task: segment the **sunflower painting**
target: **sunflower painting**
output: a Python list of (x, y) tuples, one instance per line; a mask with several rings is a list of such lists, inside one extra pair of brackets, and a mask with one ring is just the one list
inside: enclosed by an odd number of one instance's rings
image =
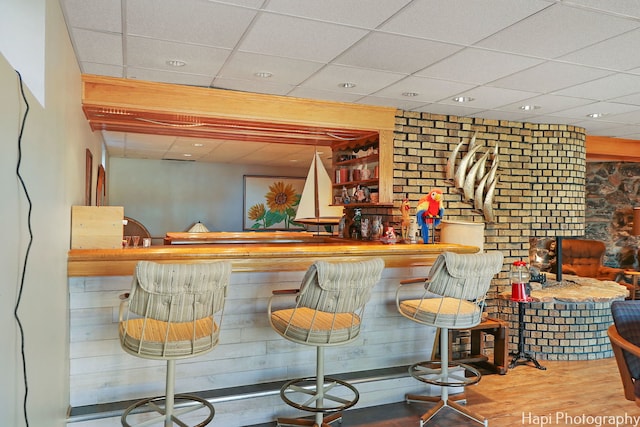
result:
[(304, 184), (304, 178), (249, 176), (244, 176), (244, 230), (283, 230), (302, 229), (304, 225), (295, 223), (294, 220)]

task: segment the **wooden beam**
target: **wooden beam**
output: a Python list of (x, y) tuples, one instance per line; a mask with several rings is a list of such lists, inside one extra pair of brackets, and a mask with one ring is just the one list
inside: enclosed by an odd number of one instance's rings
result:
[(636, 140), (597, 136), (593, 136), (587, 135), (586, 140), (586, 157), (588, 162), (604, 162), (608, 161), (623, 162), (640, 162), (640, 141)]
[[(191, 121), (201, 118), (210, 120), (214, 119), (286, 124), (307, 127), (339, 129), (351, 129), (367, 131), (394, 130), (396, 108), (324, 101), (206, 88), (143, 81), (91, 75), (82, 75), (84, 112), (90, 109), (102, 109), (107, 113), (118, 114), (124, 119), (141, 114), (168, 113), (185, 118)], [(99, 123), (100, 118), (94, 115), (90, 119), (94, 128), (100, 128)]]

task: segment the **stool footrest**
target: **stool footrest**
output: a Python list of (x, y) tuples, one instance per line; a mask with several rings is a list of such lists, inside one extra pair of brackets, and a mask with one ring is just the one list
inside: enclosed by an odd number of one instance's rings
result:
[[(146, 426), (151, 425), (165, 418), (165, 411), (164, 407), (165, 397), (161, 396), (141, 400), (128, 407), (124, 412), (121, 418), (121, 422), (124, 427)], [(201, 415), (204, 419), (192, 427), (203, 427), (209, 424), (215, 416), (215, 410), (212, 404), (205, 399), (193, 395), (183, 394), (176, 394), (174, 397), (174, 408), (172, 418), (174, 422), (180, 421), (178, 416), (188, 413), (203, 409), (207, 410), (206, 414)], [(137, 414), (149, 413), (154, 412), (160, 414), (154, 418), (145, 417), (135, 424), (130, 424), (128, 418)]]
[[(290, 406), (304, 411), (318, 413), (318, 412), (325, 413), (342, 411), (355, 405), (359, 399), (359, 394), (356, 388), (345, 381), (335, 378), (325, 377), (322, 390), (316, 390), (316, 377), (292, 379), (284, 384), (280, 391), (280, 395), (283, 401)], [(328, 393), (340, 385), (347, 389), (347, 393), (352, 395), (348, 399), (333, 393)], [(310, 397), (303, 403), (296, 402), (290, 399), (287, 394), (305, 395)], [(335, 403), (333, 406), (324, 406), (327, 401)]]
[[(414, 364), (409, 367), (409, 373), (413, 378), (426, 383), (439, 386), (455, 387), (472, 385), (480, 381), (481, 375), (477, 369), (469, 365), (453, 362), (448, 364), (449, 371), (444, 379), (444, 374), (442, 371), (442, 362), (436, 359), (431, 361), (425, 361)], [(462, 368), (463, 371), (456, 370), (455, 368)], [(468, 372), (471, 376), (466, 376)]]

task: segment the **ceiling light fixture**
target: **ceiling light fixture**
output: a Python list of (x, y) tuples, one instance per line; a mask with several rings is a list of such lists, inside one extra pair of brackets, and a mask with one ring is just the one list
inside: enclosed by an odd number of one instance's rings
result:
[(192, 157), (192, 154), (186, 153), (184, 153), (183, 156), (186, 157)]
[(596, 119), (604, 116), (604, 113), (590, 113), (592, 114), (588, 114), (587, 117)]
[(339, 87), (346, 88), (352, 88), (356, 87), (356, 84), (351, 82), (344, 82), (346, 83), (341, 83), (340, 82)]
[(193, 146), (196, 147), (202, 147), (205, 145), (201, 143), (194, 143)]
[(174, 60), (170, 60), (166, 61), (166, 64), (175, 67), (182, 67), (186, 65), (186, 63), (185, 61), (173, 59)]
[(274, 75), (270, 72), (266, 71), (259, 71), (261, 72), (256, 72), (254, 75), (261, 78), (269, 78), (273, 76)]
[(474, 100), (475, 99), (470, 97), (464, 96), (460, 96), (452, 98), (452, 100), (459, 103), (463, 103), (470, 102)]
[(409, 97), (414, 97), (420, 95), (416, 92), (404, 92), (403, 91), (402, 96)]
[(522, 110), (526, 111), (530, 111), (538, 109), (542, 108), (541, 107), (536, 105), (523, 105), (519, 107)]

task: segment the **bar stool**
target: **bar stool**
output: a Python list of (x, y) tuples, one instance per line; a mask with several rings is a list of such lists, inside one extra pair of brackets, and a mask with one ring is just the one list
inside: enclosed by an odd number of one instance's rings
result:
[[(195, 411), (203, 410), (205, 415), (198, 413), (198, 418), (204, 418), (195, 427), (205, 426), (213, 419), (215, 412), (210, 402), (197, 396), (180, 394), (174, 394), (176, 360), (198, 356), (210, 351), (218, 343), (220, 328), (231, 267), (229, 261), (197, 264), (161, 264), (141, 260), (136, 266), (131, 292), (125, 295), (120, 305), (119, 320), (119, 332), (121, 347), (128, 353), (145, 359), (166, 360), (167, 364), (166, 375), (165, 396), (144, 399), (133, 404), (124, 411), (121, 420), (123, 426), (146, 425), (164, 421), (164, 427), (172, 427), (174, 422), (181, 426), (187, 425), (177, 417)], [(149, 419), (149, 412), (158, 412), (155, 418)], [(180, 407), (174, 405), (176, 401), (182, 402)]]
[[(342, 417), (341, 412), (356, 404), (359, 399), (359, 393), (354, 386), (342, 380), (324, 376), (324, 347), (343, 345), (355, 340), (360, 332), (365, 305), (370, 298), (372, 288), (380, 279), (385, 263), (380, 259), (374, 259), (352, 262), (332, 263), (318, 261), (309, 267), (298, 290), (275, 291), (268, 304), (268, 314), (271, 327), (284, 338), (293, 342), (316, 347), (316, 377), (291, 379), (284, 384), (280, 392), (282, 400), (292, 407), (315, 414), (314, 420), (290, 418), (278, 418), (277, 426), (311, 426), (324, 427)], [(284, 306), (275, 309), (275, 304)], [(286, 295), (290, 298), (278, 299)]]
[[(406, 401), (435, 402), (437, 404), (420, 418), (420, 427), (424, 426), (441, 409), (446, 406), (486, 427), (489, 423), (485, 418), (470, 411), (454, 401), (464, 399), (464, 393), (450, 398), (448, 387), (462, 387), (480, 382), (481, 373), (471, 366), (460, 363), (452, 363), (449, 358), (449, 329), (467, 329), (480, 324), (487, 293), (494, 275), (501, 271), (503, 263), (503, 256), (501, 252), (494, 251), (486, 253), (468, 254), (442, 253), (436, 260), (429, 273), (429, 278), (402, 281), (396, 292), (396, 305), (401, 315), (415, 322), (439, 328), (441, 359), (417, 363), (409, 367), (409, 374), (419, 381), (440, 387), (441, 395), (433, 397), (407, 394)], [(406, 287), (408, 283), (424, 283), (424, 290), (420, 298), (401, 299), (401, 294), (405, 295)]]

